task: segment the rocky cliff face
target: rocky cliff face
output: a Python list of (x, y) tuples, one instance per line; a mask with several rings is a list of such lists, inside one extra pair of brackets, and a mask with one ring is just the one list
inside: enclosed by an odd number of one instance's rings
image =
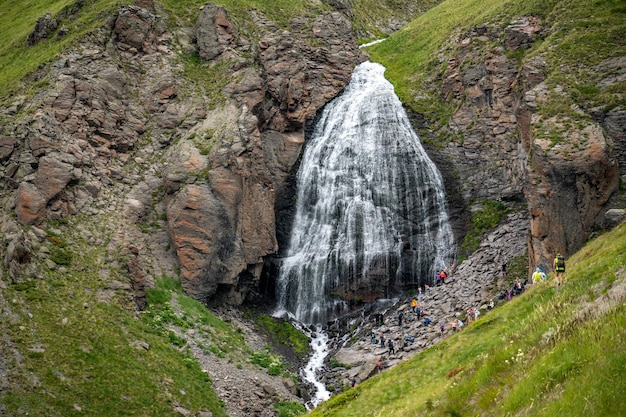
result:
[[(248, 40), (239, 38), (224, 9), (208, 4), (199, 16), (195, 29), (199, 55), (211, 65), (226, 60), (237, 60), (232, 77), (233, 81), (224, 90), (232, 98), (222, 107), (210, 112), (204, 120), (191, 130), (192, 134), (211, 131), (214, 148), (209, 155), (206, 185), (188, 184), (191, 175), (206, 168), (188, 170), (181, 176), (180, 163), (171, 163), (166, 175), (167, 186), (168, 227), (182, 267), (183, 284), (186, 291), (201, 300), (207, 301), (219, 292), (220, 301), (240, 304), (249, 292), (258, 288), (263, 264), (263, 257), (278, 252), (275, 206), (290, 195), (283, 190), (303, 145), (305, 124), (314, 118), (318, 109), (345, 86), (360, 55), (352, 36), (349, 22), (339, 13), (331, 13), (312, 18), (297, 18), (290, 21), (291, 30), (281, 30), (272, 22), (258, 15), (253, 16), (259, 31), (259, 40), (254, 48)], [(248, 61), (240, 59), (246, 52), (254, 54), (255, 60)], [(196, 150), (182, 153), (201, 159)], [(171, 155), (180, 160), (181, 152), (174, 151)], [(309, 45), (314, 41), (320, 44), (317, 48)]]
[[(195, 28), (174, 34), (166, 29), (162, 16), (148, 0), (120, 9), (101, 31), (53, 64), (43, 76), (51, 83), (33, 103), (19, 98), (4, 112), (7, 117), (17, 116), (0, 138), (3, 188), (8, 191), (3, 201), (17, 216), (3, 225), (10, 249), (4, 259), (14, 281), (36, 271), (29, 261), (39, 239), (21, 231), (26, 226), (41, 227), (46, 219), (58, 220), (74, 215), (100, 215), (122, 213), (124, 225), (116, 235), (116, 242), (136, 259), (128, 269), (134, 276), (179, 270), (185, 292), (206, 303), (213, 299), (238, 305), (258, 285), (264, 256), (278, 252), (275, 209), (285, 206), (287, 182), (303, 145), (305, 125), (328, 100), (340, 92), (350, 78), (352, 68), (362, 59), (352, 35), (349, 21), (340, 13), (327, 13), (314, 17), (293, 19), (288, 29), (281, 29), (258, 13), (249, 15), (255, 27), (254, 38), (239, 34), (225, 9), (208, 3), (199, 13)], [(197, 54), (202, 61), (200, 66), (226, 79), (217, 92), (209, 93), (185, 80), (183, 58)]]
[[(451, 142), (441, 151), (432, 150), (447, 178), (447, 187), (456, 217), (467, 207), (481, 200), (528, 201), (530, 213), (529, 267), (539, 266), (549, 270), (554, 255), (559, 252), (566, 255), (579, 249), (595, 228), (602, 224), (609, 199), (617, 190), (620, 170), (618, 160), (623, 160), (623, 110), (615, 109), (605, 114), (596, 109), (578, 110), (581, 116), (575, 121), (566, 116), (546, 118), (538, 109), (552, 92), (544, 83), (547, 61), (538, 55), (519, 64), (514, 52), (529, 48), (549, 31), (538, 18), (527, 17), (511, 23), (507, 28), (483, 25), (474, 28), (456, 39), (456, 51), (449, 60), (443, 75), (442, 98), (457, 107), (449, 126), (458, 139)], [(599, 85), (609, 86), (618, 81), (612, 72), (595, 69), (608, 77), (597, 80)], [(543, 131), (559, 133), (552, 140), (538, 135)], [(462, 220), (456, 231), (461, 235), (466, 221)], [(592, 118), (587, 116), (593, 112), (601, 113)]]

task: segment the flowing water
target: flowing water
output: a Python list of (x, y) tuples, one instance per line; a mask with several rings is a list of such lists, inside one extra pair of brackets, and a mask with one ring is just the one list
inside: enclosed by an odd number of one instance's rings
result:
[(336, 295), (370, 291), (385, 296), (409, 287), (432, 282), (435, 272), (452, 262), (454, 251), (453, 235), (448, 220), (444, 190), (441, 175), (424, 150), (392, 86), (384, 77), (384, 66), (366, 61), (356, 67), (351, 80), (344, 92), (325, 107), (306, 146), (297, 179), (297, 203), (287, 256), (282, 263), (277, 286), (279, 307), (303, 323), (322, 323), (345, 310), (344, 302)]
[(297, 179), (297, 203), (287, 256), (282, 263), (277, 286), (278, 307), (277, 316), (286, 314), (300, 323), (317, 325), (317, 330), (309, 334), (313, 353), (302, 373), (304, 379), (314, 385), (316, 390), (311, 403), (313, 408), (331, 395), (317, 378), (317, 371), (321, 368), (328, 353), (326, 335), (320, 326), (346, 310), (345, 299), (354, 294), (369, 293), (384, 298), (406, 289), (433, 282), (435, 272), (450, 264), (454, 255), (454, 241), (448, 218), (441, 176), (421, 145), (392, 86), (384, 77), (384, 66), (367, 62), (356, 67), (351, 80), (344, 92), (325, 107), (306, 146)]
[(325, 358), (328, 354), (328, 336), (319, 324), (314, 332), (306, 329), (301, 329), (310, 339), (310, 344), (312, 353), (306, 366), (301, 371), (303, 379), (311, 384), (315, 387), (315, 392), (312, 396), (309, 404), (307, 404), (307, 409), (313, 409), (322, 402), (330, 398), (330, 393), (323, 384), (318, 380), (317, 371), (323, 367)]

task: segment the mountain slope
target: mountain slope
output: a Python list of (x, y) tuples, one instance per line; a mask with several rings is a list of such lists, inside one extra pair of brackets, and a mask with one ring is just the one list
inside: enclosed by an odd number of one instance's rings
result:
[[(0, 367), (3, 375), (0, 392), (0, 415), (124, 415), (170, 415), (175, 407), (195, 413), (211, 411), (216, 416), (226, 416), (223, 404), (212, 389), (211, 380), (187, 350), (178, 351), (185, 344), (170, 331), (173, 313), (156, 309), (150, 295), (147, 314), (137, 315), (132, 300), (128, 295), (129, 286), (125, 270), (128, 259), (116, 249), (109, 255), (106, 242), (97, 240), (89, 243), (84, 236), (93, 234), (106, 238), (108, 231), (95, 229), (93, 224), (75, 219), (72, 223), (50, 224), (45, 239), (56, 265), (46, 271), (39, 278), (2, 286), (0, 293), (1, 316)], [(54, 226), (71, 227), (73, 232), (62, 232)]]
[(535, 285), (511, 301), (486, 314), (463, 330), (392, 369), (372, 378), (324, 403), (312, 412), (310, 416), (461, 416), (470, 415), (493, 416), (614, 416), (623, 415), (623, 399), (626, 394), (626, 353), (623, 348), (626, 332), (626, 222), (619, 227), (587, 244), (567, 262), (566, 282), (559, 290), (555, 289), (550, 275), (547, 282)]
[[(0, 282), (0, 415), (144, 415), (226, 415), (232, 405), (247, 415), (272, 414), (272, 405), (295, 397), (277, 377), (278, 394), (256, 390), (256, 379), (218, 394), (230, 402), (222, 404), (198, 359), (255, 375), (259, 363), (263, 374), (284, 372), (283, 364), (261, 343), (249, 348), (242, 339), (246, 329), (214, 317), (202, 305), (181, 295), (181, 262), (189, 260), (194, 248), (205, 264), (189, 268), (222, 290), (218, 300), (200, 296), (204, 304), (241, 303), (249, 291), (259, 296), (261, 275), (268, 280), (264, 262), (274, 250), (273, 237), (285, 227), (266, 220), (262, 231), (258, 219), (286, 218), (291, 195), (285, 180), (293, 171), (306, 134), (304, 127), (322, 105), (344, 87), (353, 64), (360, 59), (345, 16), (352, 14), (360, 37), (387, 34), (419, 9), (416, 2), (385, 1), (383, 24), (369, 18), (379, 3), (368, 1), (223, 1), (234, 26), (221, 19), (222, 28), (237, 29), (240, 36), (219, 38), (224, 56), (207, 61), (200, 59), (192, 34), (205, 0), (190, 0), (136, 1), (148, 9), (123, 7), (120, 0), (56, 0), (24, 2), (0, 0), (0, 97), (1, 263)], [(621, 1), (593, 2), (598, 12), (580, 19), (581, 1), (472, 2), (451, 2), (374, 49), (371, 57), (386, 64), (404, 102), (431, 122), (425, 138), (450, 137), (449, 126), (463, 126), (452, 133), (462, 139), (450, 146), (461, 150), (458, 162), (482, 153), (469, 148), (472, 142), (496, 149), (485, 130), (471, 130), (481, 120), (449, 125), (455, 109), (466, 103), (464, 92), (448, 101), (439, 98), (448, 59), (465, 52), (463, 40), (490, 47), (497, 60), (514, 69), (535, 69), (523, 58), (560, 57), (561, 44), (573, 51), (572, 43), (552, 43), (539, 37), (528, 51), (502, 51), (501, 41), (471, 31), (488, 17), (497, 37), (514, 14), (531, 12), (548, 20), (562, 40), (582, 40), (588, 31), (612, 43), (583, 49), (594, 63), (616, 57), (601, 69), (577, 66), (574, 51), (565, 62), (551, 58), (546, 89), (524, 89), (532, 105), (531, 97), (545, 98), (546, 118), (552, 103), (571, 117), (572, 101), (559, 98), (560, 82), (585, 76), (583, 84), (563, 84), (570, 97), (582, 97), (589, 115), (607, 122), (620, 119), (622, 38), (617, 37), (623, 26)], [(449, 391), (437, 379), (430, 392), (415, 393), (416, 406), (461, 413), (457, 396), (476, 398), (487, 413), (500, 414), (490, 403), (505, 395), (484, 381), (493, 376), (488, 372), (468, 380), (469, 392)], [(428, 368), (441, 374), (471, 375), (473, 352), (454, 351), (446, 341)], [(524, 201), (521, 188), (542, 183), (540, 176), (528, 182), (517, 177), (491, 176), (498, 184), (515, 186), (514, 191), (463, 195), (464, 210), (483, 198)], [(27, 48), (25, 40), (46, 10), (58, 17), (60, 25), (49, 37)], [(558, 399), (561, 380), (578, 369), (569, 359), (566, 366), (547, 365), (534, 371), (552, 384), (547, 387)], [(574, 184), (593, 201), (609, 197), (614, 187), (598, 193), (595, 185), (606, 177), (604, 170)], [(414, 407), (410, 398), (401, 401), (405, 382), (393, 382), (394, 388), (376, 401), (391, 408)], [(523, 174), (543, 167), (527, 163), (524, 155), (549, 155), (558, 143), (527, 145), (520, 157)], [(600, 412), (612, 410), (610, 398), (624, 391), (617, 382), (609, 392), (588, 389), (602, 398), (590, 400)], [(229, 275), (218, 267), (244, 243), (252, 246), (259, 241), (270, 247), (227, 262)], [(485, 352), (516, 328), (506, 328), (474, 348)], [(520, 97), (523, 78), (513, 78), (500, 97)], [(458, 66), (481, 73), (480, 59), (468, 53)], [(506, 147), (521, 148), (516, 126), (508, 126)], [(446, 160), (438, 163), (452, 177), (465, 179), (464, 173)], [(550, 120), (533, 126), (539, 139), (550, 137)], [(554, 306), (575, 308), (563, 300), (539, 289), (537, 297), (555, 300)], [(580, 356), (610, 376), (616, 366)], [(588, 115), (567, 123), (566, 128), (585, 130)], [(199, 213), (196, 218), (180, 216), (187, 230), (176, 230), (176, 214)], [(469, 168), (491, 177), (487, 162)], [(349, 397), (354, 390), (329, 402), (330, 410)], [(558, 199), (569, 208), (586, 199)], [(475, 329), (495, 328), (487, 316)], [(508, 169), (506, 153), (492, 164)], [(556, 161), (568, 160), (576, 153), (568, 148)], [(614, 330), (625, 327), (619, 315), (611, 321)], [(561, 334), (538, 328), (550, 341)], [(563, 230), (567, 222), (558, 220), (550, 230)], [(476, 113), (497, 117), (485, 105)], [(601, 326), (600, 340), (614, 343)], [(514, 348), (532, 349), (515, 338)], [(355, 415), (367, 414), (357, 400)], [(501, 359), (518, 356), (511, 347)], [(425, 87), (428, 94), (402, 88)], [(388, 45), (401, 50), (377, 53)], [(520, 313), (528, 313), (532, 306), (521, 304)], [(587, 82), (598, 73), (599, 86)], [(507, 113), (501, 119), (513, 120), (517, 114)], [(593, 149), (610, 142), (598, 139)], [(479, 191), (491, 190), (478, 180)], [(471, 328), (457, 339), (474, 334)], [(424, 1), (424, 9), (438, 2)], [(332, 13), (331, 5), (346, 15)], [(560, 322), (549, 322), (557, 332)], [(514, 397), (507, 408), (517, 408)], [(170, 210), (179, 201), (181, 211)], [(573, 149), (590, 147), (582, 142)]]
[[(626, 168), (626, 40), (618, 34), (626, 31), (626, 9), (621, 1), (554, 0), (550, 1), (486, 1), (467, 0), (442, 2), (384, 41), (366, 49), (372, 58), (387, 66), (386, 76), (395, 84), (397, 94), (414, 114), (415, 127), (430, 145), (431, 153), (444, 175), (454, 217), (461, 217), (482, 200), (528, 202), (531, 235), (529, 245), (529, 266), (549, 267), (552, 257), (558, 252), (570, 254), (578, 250), (593, 232), (606, 226), (606, 211), (611, 208), (624, 209), (624, 184)], [(457, 234), (463, 240), (467, 219), (462, 219)]]

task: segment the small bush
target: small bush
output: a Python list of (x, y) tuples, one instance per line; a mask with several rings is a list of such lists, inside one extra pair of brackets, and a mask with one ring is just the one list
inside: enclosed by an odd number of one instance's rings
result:
[(305, 413), (306, 411), (305, 407), (301, 404), (293, 402), (282, 402), (274, 404), (274, 406), (278, 411), (277, 417), (296, 417), (301, 415)]
[(497, 226), (505, 215), (509, 213), (509, 211), (504, 203), (495, 201), (486, 200), (481, 203), (481, 209), (472, 214), (472, 227), (466, 235), (461, 247), (462, 251), (461, 256), (467, 256), (472, 253), (477, 249), (484, 234)]
[(175, 332), (170, 330), (168, 333), (168, 338), (171, 344), (176, 345), (174, 346), (180, 347), (184, 346), (186, 343), (185, 339), (176, 335)]
[(286, 320), (276, 318), (266, 315), (261, 315), (256, 318), (257, 324), (267, 332), (275, 343), (282, 345), (290, 346), (296, 354), (303, 354), (309, 351), (309, 341), (307, 337)]
[(274, 355), (267, 351), (259, 351), (252, 354), (250, 361), (254, 364), (267, 369), (269, 374), (274, 376), (279, 375), (285, 370), (285, 365), (282, 361), (278, 355)]

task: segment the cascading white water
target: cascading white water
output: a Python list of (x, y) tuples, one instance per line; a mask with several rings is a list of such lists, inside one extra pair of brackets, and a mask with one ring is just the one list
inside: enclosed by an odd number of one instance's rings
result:
[(310, 345), (312, 353), (306, 366), (301, 369), (301, 375), (305, 381), (309, 383), (315, 388), (315, 392), (311, 397), (310, 401), (305, 405), (309, 410), (316, 407), (322, 402), (330, 398), (330, 393), (322, 383), (318, 380), (317, 371), (322, 368), (325, 359), (328, 354), (328, 335), (323, 331), (322, 326), (317, 325), (314, 331), (312, 329), (296, 326), (310, 338)]
[(332, 293), (345, 295), (365, 290), (390, 292), (420, 283), (432, 283), (435, 269), (441, 269), (450, 263), (454, 254), (452, 232), (449, 225), (441, 176), (421, 145), (392, 86), (384, 77), (384, 66), (366, 61), (355, 69), (351, 81), (342, 94), (325, 107), (306, 146), (297, 179), (297, 201), (288, 254), (282, 263), (277, 286), (279, 308), (287, 311), (302, 323), (323, 323), (333, 314), (342, 311), (342, 301)]

